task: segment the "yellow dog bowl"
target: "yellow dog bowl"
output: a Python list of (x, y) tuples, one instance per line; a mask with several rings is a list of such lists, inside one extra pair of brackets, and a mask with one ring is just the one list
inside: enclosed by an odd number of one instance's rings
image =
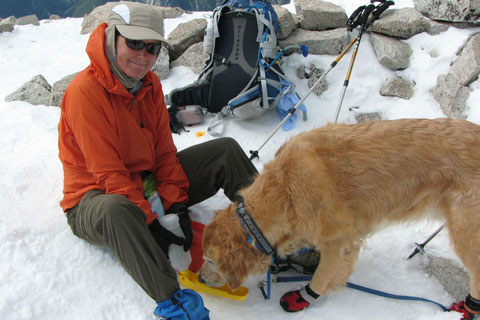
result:
[(231, 299), (235, 300), (242, 301), (246, 298), (249, 292), (248, 288), (242, 287), (232, 290), (228, 284), (227, 284), (222, 287), (210, 287), (203, 283), (198, 280), (198, 275), (194, 273), (189, 270), (183, 271), (178, 273), (179, 281), (181, 285), (189, 289), (191, 289), (197, 292), (202, 292), (210, 294), (217, 296)]

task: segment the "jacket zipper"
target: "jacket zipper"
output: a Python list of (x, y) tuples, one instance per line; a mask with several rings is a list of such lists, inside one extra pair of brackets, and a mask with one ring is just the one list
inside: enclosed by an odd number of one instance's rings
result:
[[(139, 114), (140, 122), (140, 127), (143, 128), (144, 128), (144, 125), (142, 119), (142, 115), (140, 111), (141, 110), (138, 110)], [(135, 108), (136, 104), (136, 98), (132, 98), (132, 107)]]

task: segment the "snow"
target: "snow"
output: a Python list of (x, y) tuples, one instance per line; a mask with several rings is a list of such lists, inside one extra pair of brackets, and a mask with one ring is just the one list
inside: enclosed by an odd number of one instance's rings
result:
[[(154, 301), (141, 290), (123, 269), (110, 251), (94, 246), (72, 235), (59, 204), (62, 194), (63, 171), (58, 157), (57, 128), (60, 111), (57, 107), (31, 105), (24, 102), (5, 102), (4, 97), (38, 74), (42, 74), (50, 84), (87, 66), (89, 62), (84, 49), (89, 35), (80, 35), (82, 18), (69, 18), (61, 20), (42, 20), (39, 26), (16, 26), (13, 33), (0, 33), (0, 73), (3, 77), (0, 93), (0, 227), (0, 318), (5, 320), (30, 319), (153, 319)], [(429, 92), (439, 74), (446, 73), (458, 50), (476, 29), (451, 29), (437, 36), (421, 34), (404, 41), (413, 48), (410, 67), (406, 71), (393, 72), (378, 64), (367, 34), (363, 38), (338, 121), (354, 123), (355, 112), (380, 112), (388, 119), (423, 117), (428, 118), (445, 117)], [(454, 320), (461, 317), (456, 313), (445, 313), (438, 307), (430, 303), (393, 300), (371, 295), (347, 288), (321, 298), (307, 310), (294, 314), (286, 314), (277, 303), (282, 294), (304, 283), (277, 283), (272, 285), (271, 300), (264, 300), (257, 285), (265, 276), (250, 277), (245, 284), (251, 292), (243, 302), (202, 294), (213, 319), (340, 319), (371, 320), (387, 318), (391, 320), (424, 319)], [(427, 274), (428, 255), (419, 255), (410, 261), (405, 260), (414, 248), (414, 242), (421, 242), (440, 226), (440, 222), (421, 222), (395, 226), (381, 231), (367, 240), (350, 282), (397, 294), (419, 296), (437, 301), (446, 306), (454, 302), (437, 279)], [(333, 121), (350, 58), (348, 53), (326, 79), (330, 88), (321, 96), (310, 95), (305, 101), (308, 111), (308, 121), (297, 120), (294, 129), (286, 132), (279, 130), (260, 152), (260, 159), (253, 161), (260, 171), (282, 143), (295, 134)], [(227, 121), (224, 134), (236, 138), (247, 153), (260, 147), (280, 121), (278, 115), (272, 111), (249, 121)], [(314, 64), (327, 70), (335, 56), (308, 56), (293, 55), (287, 58), (284, 68), (289, 78), (293, 79), (301, 97), (308, 91), (307, 80), (298, 79), (296, 72), (297, 66)], [(401, 75), (416, 82), (414, 97), (409, 100), (380, 96), (378, 92), (382, 82), (396, 75)], [(184, 66), (172, 69), (169, 78), (162, 82), (165, 93), (192, 82), (198, 76)], [(427, 253), (451, 259), (460, 265), (444, 230), (427, 246)], [(207, 124), (191, 127), (189, 132), (173, 136), (177, 147), (181, 149), (214, 138), (207, 134), (197, 137), (196, 133), (206, 130)], [(474, 105), (480, 101), (480, 85), (478, 80), (471, 84), (466, 115), (468, 120), (480, 124), (480, 109)], [(196, 206), (194, 210), (210, 218), (214, 211), (228, 206), (228, 200), (220, 191), (216, 196)], [(179, 23), (210, 14), (199, 12), (164, 21), (167, 35)], [(349, 13), (365, 1), (355, 0), (334, 0)], [(413, 1), (398, 0), (394, 8), (413, 7)], [(294, 6), (290, 3), (287, 8), (294, 12)], [(360, 107), (350, 112), (349, 107)]]

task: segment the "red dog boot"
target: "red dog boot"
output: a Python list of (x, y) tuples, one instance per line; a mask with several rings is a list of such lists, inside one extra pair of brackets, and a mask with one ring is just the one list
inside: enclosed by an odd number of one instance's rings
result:
[(299, 290), (291, 291), (284, 294), (280, 300), (280, 304), (286, 312), (297, 312), (302, 310), (306, 308), (320, 296), (314, 292), (307, 284), (306, 286)]
[(463, 316), (462, 320), (472, 320), (474, 319), (476, 315), (480, 313), (480, 301), (475, 299), (470, 296), (472, 295), (468, 295), (466, 299), (450, 306), (449, 311), (455, 311), (460, 313), (464, 315)]

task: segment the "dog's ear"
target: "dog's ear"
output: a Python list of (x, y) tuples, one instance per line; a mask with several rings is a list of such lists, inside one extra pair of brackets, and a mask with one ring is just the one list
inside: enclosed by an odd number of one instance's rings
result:
[(248, 253), (249, 249), (249, 245), (246, 240), (244, 235), (234, 232), (233, 234), (229, 234), (229, 239), (225, 239), (217, 260), (217, 266), (219, 271), (226, 279), (232, 289), (238, 288), (249, 274), (249, 265), (254, 262)]
[(259, 252), (252, 244), (248, 243), (245, 234), (235, 214), (236, 207), (232, 205), (230, 207), (218, 213), (216, 217), (206, 228), (204, 232), (203, 245), (204, 250), (210, 258), (216, 262), (218, 271), (233, 289), (238, 288), (250, 273), (258, 273), (260, 268), (262, 273), (267, 271), (270, 258)]

